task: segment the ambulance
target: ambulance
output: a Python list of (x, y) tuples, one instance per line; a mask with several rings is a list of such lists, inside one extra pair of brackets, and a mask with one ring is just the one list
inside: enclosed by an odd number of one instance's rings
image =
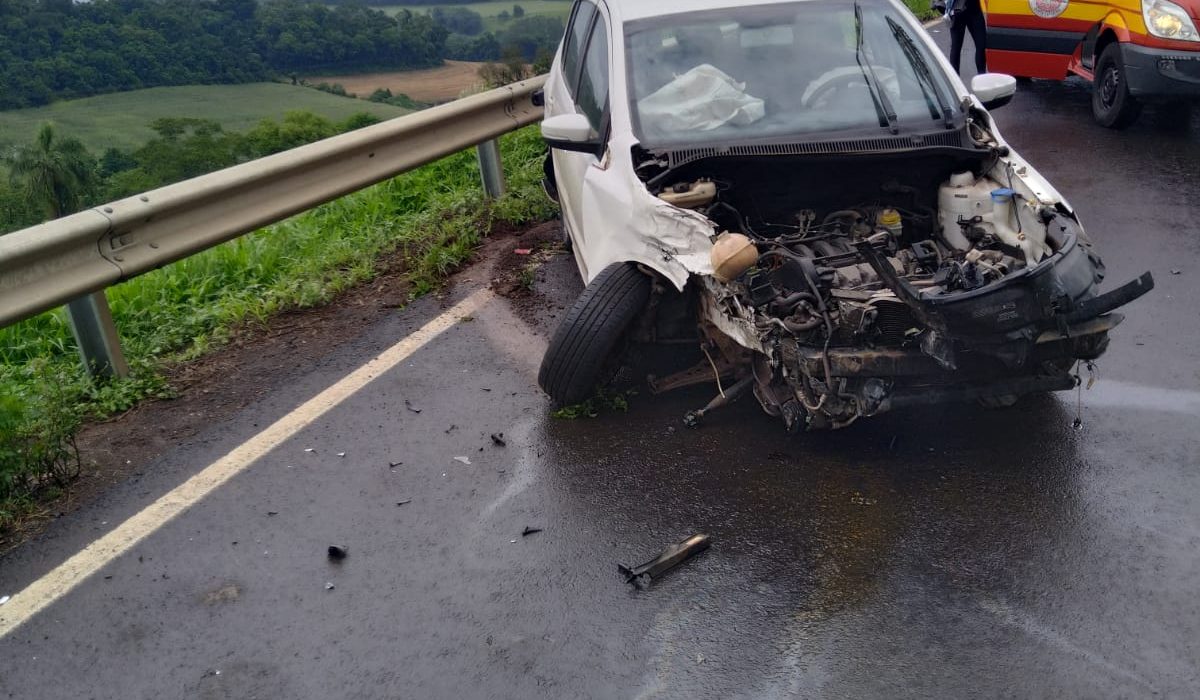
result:
[(988, 70), (1020, 77), (1062, 80), (1073, 74), (1093, 83), (1092, 109), (1096, 120), (1105, 127), (1121, 129), (1135, 122), (1146, 101), (1185, 106), (1200, 100), (1200, 0), (982, 0), (987, 17)]

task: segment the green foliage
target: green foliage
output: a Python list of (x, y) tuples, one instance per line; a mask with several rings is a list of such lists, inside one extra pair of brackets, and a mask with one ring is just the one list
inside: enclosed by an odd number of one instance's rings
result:
[(7, 165), (14, 188), (25, 196), (31, 205), (39, 210), (48, 221), (80, 210), (85, 198), (91, 195), (95, 184), (96, 162), (80, 142), (73, 138), (61, 138), (52, 123), (44, 123), (32, 143), (16, 148), (2, 158), (2, 162)]
[(533, 61), (541, 51), (555, 51), (564, 34), (565, 28), (563, 20), (557, 17), (534, 15), (514, 21), (499, 34), (498, 39), (504, 48), (513, 47), (528, 61)]
[(368, 99), (371, 102), (387, 104), (415, 111), (427, 108), (430, 104), (417, 101), (403, 93), (393, 95), (390, 89), (386, 88), (377, 88)]
[[(81, 417), (125, 411), (146, 396), (171, 395), (158, 370), (162, 362), (194, 357), (219, 346), (239, 323), (263, 321), (282, 309), (315, 305), (375, 275), (378, 256), (401, 249), (415, 296), (437, 288), (448, 274), (466, 261), (494, 222), (520, 224), (549, 219), (555, 209), (540, 190), (544, 146), (535, 126), (501, 139), (509, 186), (506, 196), (490, 204), (482, 197), (478, 167), (471, 151), (458, 154), (109, 289), (110, 304), (132, 369), (132, 379), (93, 386), (83, 375), (62, 310), (43, 314), (0, 331), (0, 461), (0, 479), (11, 485), (0, 493), (0, 529), (38, 489), (59, 484), (69, 477), (73, 446), (69, 438)], [(197, 124), (161, 125), (167, 134), (185, 141)]]
[(514, 4), (512, 8), (512, 17), (517, 18), (523, 18), (525, 15), (525, 11), (523, 7), (518, 4)]
[(477, 35), (483, 32), (484, 28), (483, 18), (480, 14), (465, 8), (450, 8), (435, 7), (430, 12), (430, 17), (441, 26), (453, 33), (471, 36)]
[(2, 0), (0, 8), (0, 110), (34, 106), (61, 99), (156, 86), (215, 83), (246, 83), (296, 71), (354, 70), (378, 67), (397, 69), (428, 67), (440, 64), (448, 31), (424, 13), (400, 12), (394, 16), (358, 5), (331, 7), (305, 0), (219, 0), (210, 3), (191, 0), (98, 0), (77, 3), (34, 0)]
[(572, 420), (583, 418), (595, 418), (605, 412), (627, 412), (629, 408), (629, 398), (637, 394), (634, 390), (612, 391), (600, 389), (591, 397), (580, 403), (564, 407), (553, 412), (552, 417), (557, 419)]
[(447, 40), (445, 57), (452, 60), (473, 61), (488, 61), (497, 59), (501, 54), (501, 44), (493, 33), (487, 32), (475, 37), (469, 37), (453, 33)]

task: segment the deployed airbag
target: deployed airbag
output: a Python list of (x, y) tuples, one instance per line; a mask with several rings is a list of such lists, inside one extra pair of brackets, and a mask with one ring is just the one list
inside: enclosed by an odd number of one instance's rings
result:
[(710, 64), (702, 64), (679, 76), (655, 92), (639, 101), (638, 108), (643, 128), (660, 132), (691, 131), (709, 131), (728, 124), (743, 126), (756, 122), (765, 116), (765, 102), (744, 92), (746, 86)]

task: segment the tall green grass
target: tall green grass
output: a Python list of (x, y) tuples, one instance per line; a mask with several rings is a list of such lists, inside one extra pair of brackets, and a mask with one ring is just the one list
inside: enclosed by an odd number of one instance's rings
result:
[[(490, 204), (483, 199), (478, 168), (472, 152), (460, 153), (110, 289), (109, 299), (132, 371), (131, 379), (93, 386), (80, 370), (74, 342), (61, 309), (0, 330), (0, 452), (0, 530), (4, 529), (38, 488), (63, 481), (62, 460), (70, 455), (72, 430), (81, 419), (125, 410), (147, 396), (171, 393), (159, 371), (164, 361), (187, 359), (217, 349), (235, 325), (246, 320), (265, 320), (282, 309), (317, 305), (374, 276), (379, 256), (400, 249), (415, 296), (436, 288), (444, 277), (464, 263), (494, 222), (517, 224), (547, 219), (555, 211), (539, 185), (544, 147), (535, 127), (506, 136), (500, 141), (509, 184), (507, 195)], [(52, 469), (42, 453), (57, 449), (59, 459)]]

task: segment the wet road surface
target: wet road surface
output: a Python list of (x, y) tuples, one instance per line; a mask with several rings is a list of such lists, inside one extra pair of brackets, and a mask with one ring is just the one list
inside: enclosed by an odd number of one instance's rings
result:
[[(680, 416), (710, 398), (702, 388), (659, 398), (635, 397), (630, 412), (572, 421), (550, 419), (534, 378), (555, 311), (528, 313), (499, 298), (381, 377), (0, 641), (0, 698), (733, 697), (1195, 697), (1200, 690), (1200, 474), (1200, 313), (1191, 294), (1200, 289), (1200, 221), (1194, 208), (1200, 188), (1200, 123), (1164, 124), (1151, 113), (1127, 133), (1108, 132), (1092, 123), (1083, 86), (1036, 82), (995, 115), (1008, 139), (1072, 201), (1105, 258), (1113, 285), (1152, 269), (1159, 287), (1129, 307), (1092, 390), (1083, 394), (1082, 429), (1074, 431), (1075, 395), (1038, 398), (1007, 412), (949, 406), (860, 422), (844, 432), (789, 437), (749, 401), (714, 416), (697, 432), (681, 428)], [(350, 341), (300, 381), (281, 387), (248, 412), (159, 459), (136, 478), (0, 560), (0, 596), (16, 592), (143, 507), (438, 313), (442, 304), (430, 298)], [(713, 536), (713, 548), (640, 593), (622, 582), (615, 565), (647, 560), (664, 545), (697, 532)], [(564, 255), (539, 273), (538, 294), (567, 302), (579, 289)], [(331, 564), (324, 550), (332, 542), (349, 546), (348, 559)]]

